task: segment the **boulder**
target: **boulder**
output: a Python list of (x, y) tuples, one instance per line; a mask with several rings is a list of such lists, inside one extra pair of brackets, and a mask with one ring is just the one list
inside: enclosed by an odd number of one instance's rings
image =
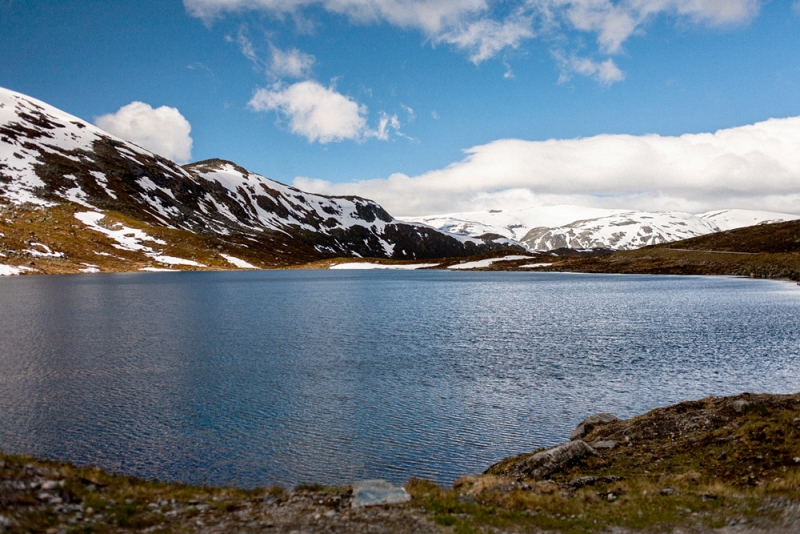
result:
[(411, 498), (404, 488), (395, 486), (388, 482), (383, 480), (367, 480), (357, 482), (353, 484), (353, 494), (352, 507), (355, 508), (366, 506), (393, 504), (398, 504), (408, 502)]
[(735, 412), (739, 413), (743, 413), (746, 409), (751, 403), (748, 401), (743, 399), (739, 399), (730, 403), (729, 405)]
[(592, 431), (597, 426), (614, 422), (619, 420), (617, 417), (609, 413), (598, 413), (583, 420), (570, 435), (570, 440), (580, 440)]
[(505, 467), (502, 473), (493, 473), (499, 475), (519, 480), (530, 479), (543, 480), (588, 456), (599, 456), (598, 452), (588, 444), (580, 440), (576, 440), (550, 448), (546, 450), (521, 459)]

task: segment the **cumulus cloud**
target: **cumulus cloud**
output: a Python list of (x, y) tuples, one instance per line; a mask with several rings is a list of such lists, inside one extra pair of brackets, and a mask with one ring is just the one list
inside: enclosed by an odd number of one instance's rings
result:
[(308, 77), (315, 62), (315, 56), (302, 52), (297, 49), (284, 50), (271, 46), (271, 52), (270, 71), (276, 78), (304, 78)]
[(357, 140), (362, 138), (367, 130), (366, 115), (368, 108), (339, 93), (333, 87), (326, 87), (315, 81), (302, 81), (286, 87), (278, 85), (270, 89), (264, 88), (258, 89), (248, 104), (253, 111), (274, 111), (288, 120), (290, 129), (293, 133), (304, 136), (311, 142), (327, 143), (345, 140)]
[(413, 178), (399, 173), (387, 178), (340, 184), (297, 177), (294, 185), (310, 191), (331, 194), (355, 194), (375, 199), (395, 215), (417, 215), (478, 210), (522, 208), (534, 205), (569, 204), (654, 210), (665, 209), (698, 212), (713, 209), (738, 207), (796, 213), (800, 204), (800, 117), (773, 119), (751, 125), (721, 130), (713, 133), (690, 134), (674, 137), (655, 135), (600, 135), (586, 138), (539, 141), (504, 139), (467, 149), (465, 159)]
[(102, 129), (118, 137), (131, 142), (162, 156), (178, 163), (187, 163), (191, 158), (191, 152), (193, 141), (190, 136), (191, 125), (176, 108), (164, 106), (155, 109), (145, 103), (136, 101), (120, 108), (117, 112), (95, 118), (95, 124)]

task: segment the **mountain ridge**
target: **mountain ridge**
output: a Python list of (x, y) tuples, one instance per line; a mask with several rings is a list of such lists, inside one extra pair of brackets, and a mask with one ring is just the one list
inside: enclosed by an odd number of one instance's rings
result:
[(516, 240), (532, 250), (547, 251), (562, 248), (584, 249), (601, 248), (627, 250), (685, 239), (751, 225), (800, 219), (799, 215), (740, 209), (717, 210), (699, 214), (680, 212), (652, 212), (618, 209), (588, 208), (573, 206), (550, 206), (507, 211), (497, 210), (401, 218), (408, 222), (419, 222), (431, 225), (441, 230), (466, 236), (477, 237), (488, 234), (495, 234)]
[(428, 226), (396, 220), (374, 201), (355, 196), (337, 197), (308, 193), (249, 171), (233, 162), (220, 159), (205, 160), (182, 166), (108, 133), (78, 118), (30, 97), (0, 87), (0, 199), (12, 206), (30, 205), (34, 208), (47, 210), (66, 203), (97, 211), (116, 213), (151, 227), (187, 231), (214, 240), (259, 251), (265, 260), (262, 265), (283, 266), (338, 256), (351, 257), (370, 257), (412, 260), (446, 256), (461, 257), (504, 248), (514, 243), (448, 235)]

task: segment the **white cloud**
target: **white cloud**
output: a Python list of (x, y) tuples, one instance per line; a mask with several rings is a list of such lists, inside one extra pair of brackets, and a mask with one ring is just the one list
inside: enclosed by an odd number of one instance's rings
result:
[(388, 140), (390, 131), (391, 130), (398, 132), (401, 126), (397, 115), (390, 116), (384, 112), (381, 112), (378, 127), (376, 130), (369, 130), (365, 132), (368, 137), (374, 137), (381, 140)]
[(388, 178), (341, 184), (297, 177), (294, 185), (309, 191), (332, 194), (356, 194), (377, 200), (394, 215), (419, 215), (500, 208), (520, 208), (534, 205), (571, 204), (638, 209), (680, 209), (693, 212), (734, 207), (800, 213), (800, 117), (773, 119), (751, 125), (721, 130), (714, 133), (688, 134), (676, 137), (659, 136), (603, 135), (577, 139), (537, 141), (503, 139), (468, 149), (463, 160), (416, 177), (395, 174)]
[(664, 14), (685, 18), (696, 24), (703, 24), (715, 27), (736, 25), (749, 22), (759, 12), (760, 0), (625, 0), (614, 2), (610, 0), (529, 0), (529, 3), (548, 13), (551, 18), (563, 18), (575, 29), (599, 34), (597, 40), (604, 52), (611, 53), (619, 52), (624, 41), (641, 29), (644, 24), (657, 15)]
[(400, 105), (402, 108), (406, 113), (409, 121), (413, 121), (416, 117), (416, 114), (414, 109), (401, 103)]
[(368, 112), (366, 107), (337, 92), (332, 88), (326, 87), (315, 81), (302, 81), (286, 87), (276, 86), (271, 89), (262, 88), (256, 91), (248, 105), (253, 111), (274, 111), (289, 120), (289, 128), (293, 133), (304, 136), (311, 142), (327, 143), (349, 139), (354, 140), (362, 139), (367, 129), (365, 114)]
[(271, 51), (270, 73), (279, 78), (289, 77), (290, 78), (304, 78), (308, 77), (315, 62), (315, 56), (307, 54), (297, 49), (285, 50), (285, 51), (272, 46)]
[(625, 79), (625, 75), (617, 66), (614, 61), (610, 58), (602, 62), (597, 62), (587, 58), (583, 58), (573, 55), (568, 57), (562, 52), (557, 51), (552, 53), (553, 56), (557, 61), (561, 70), (561, 74), (559, 78), (559, 84), (568, 81), (573, 73), (579, 74), (594, 79), (603, 85), (609, 86), (614, 83)]
[(148, 104), (136, 101), (120, 108), (117, 112), (95, 118), (95, 124), (102, 129), (116, 136), (133, 143), (178, 163), (184, 163), (190, 160), (193, 141), (190, 136), (191, 125), (176, 108), (164, 106), (154, 109)]
[[(356, 24), (387, 23), (400, 27), (420, 30), (432, 43), (446, 43), (467, 52), (471, 61), (477, 64), (494, 57), (508, 48), (515, 48), (537, 35), (560, 43), (578, 41), (572, 34), (575, 30), (595, 34), (600, 53), (619, 54), (623, 45), (631, 36), (642, 33), (645, 26), (659, 15), (694, 24), (717, 27), (745, 24), (757, 16), (762, 0), (442, 0), (183, 0), (189, 14), (209, 22), (225, 14), (256, 10), (279, 16), (288, 15), (302, 21), (305, 9), (317, 7), (346, 17)], [(595, 64), (587, 63), (582, 66), (590, 77), (607, 84), (619, 80), (621, 73), (613, 62), (603, 61)], [(250, 57), (247, 48), (242, 44), (244, 53)], [(581, 73), (580, 65), (571, 72)], [(506, 77), (514, 76), (508, 67)]]
[(478, 64), (493, 57), (506, 48), (517, 48), (523, 40), (532, 38), (534, 34), (531, 27), (531, 18), (519, 11), (513, 16), (501, 23), (487, 18), (475, 21), (441, 35), (437, 40), (471, 52), (470, 59), (473, 63)]
[(229, 35), (225, 37), (226, 41), (238, 44), (241, 52), (245, 57), (259, 67), (261, 62), (252, 43), (245, 34), (243, 29), (240, 28), (235, 38)]
[(484, 12), (488, 7), (487, 0), (184, 0), (184, 5), (190, 14), (208, 21), (218, 17), (227, 12), (241, 12), (251, 10), (260, 10), (280, 14), (295, 14), (310, 6), (318, 5), (330, 12), (344, 15), (356, 22), (365, 23), (384, 21), (400, 27), (421, 29), (429, 34), (434, 34), (460, 20), (464, 15)]

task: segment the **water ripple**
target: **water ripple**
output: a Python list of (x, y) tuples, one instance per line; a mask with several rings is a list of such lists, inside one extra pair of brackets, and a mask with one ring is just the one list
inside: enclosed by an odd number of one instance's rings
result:
[(99, 465), (128, 474), (200, 483), (252, 486), (314, 482), (341, 484), (375, 476), (401, 483), (414, 475), (449, 483), (462, 474), (480, 471), (502, 457), (563, 441), (581, 417), (606, 410), (624, 417), (679, 400), (747, 391), (792, 392), (800, 391), (800, 290), (787, 284), (726, 278), (576, 275), (545, 273), (490, 273), (331, 271), (32, 277), (0, 280), (0, 449)]

